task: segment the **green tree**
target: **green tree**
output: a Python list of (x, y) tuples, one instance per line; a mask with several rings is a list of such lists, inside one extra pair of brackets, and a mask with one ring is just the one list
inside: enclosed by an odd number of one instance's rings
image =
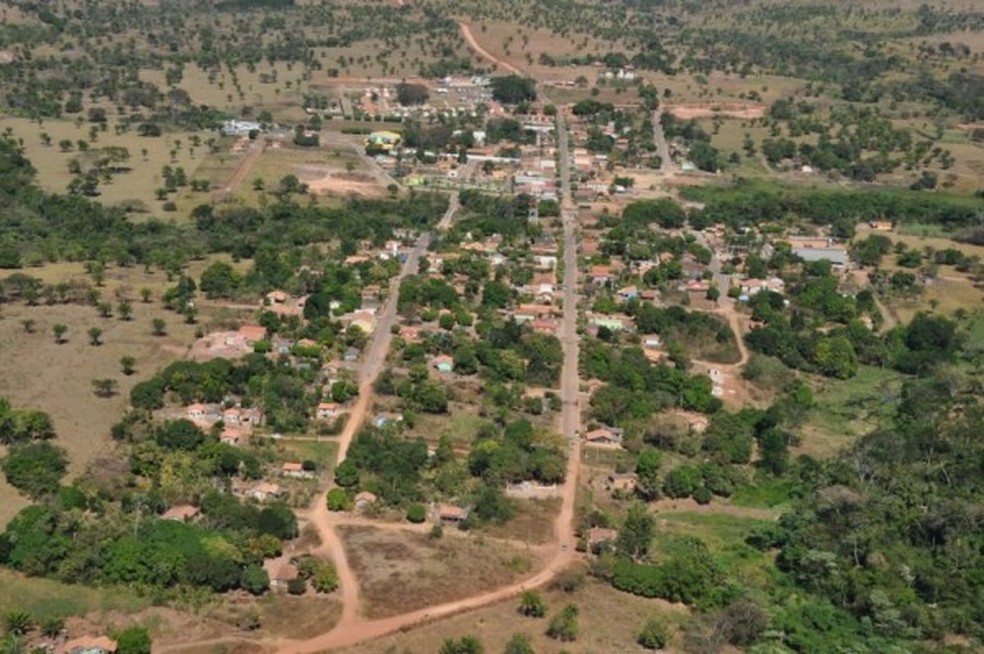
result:
[(630, 507), (627, 516), (619, 533), (616, 545), (620, 553), (636, 559), (644, 557), (648, 554), (652, 539), (655, 521), (645, 505), (637, 502)]
[(94, 346), (98, 346), (102, 344), (101, 338), (102, 334), (102, 329), (97, 327), (93, 327), (88, 330), (88, 333), (90, 345)]
[(136, 359), (131, 355), (125, 355), (121, 357), (120, 362), (123, 374), (129, 376), (135, 373), (135, 367)]
[(64, 336), (68, 329), (66, 325), (58, 323), (53, 325), (52, 329), (55, 339), (55, 344), (61, 344), (65, 342)]
[(546, 606), (542, 598), (538, 592), (531, 590), (523, 592), (519, 606), (517, 610), (522, 615), (527, 617), (540, 618), (545, 617), (547, 610)]
[(579, 631), (578, 622), (578, 609), (576, 605), (567, 604), (561, 612), (553, 617), (550, 622), (546, 633), (551, 638), (563, 642), (572, 642), (576, 640)]
[(8, 483), (34, 499), (56, 493), (61, 479), (67, 471), (68, 457), (64, 450), (46, 441), (23, 444), (16, 444), (11, 447), (8, 454), (1, 462)]
[(163, 319), (159, 318), (154, 318), (151, 323), (152, 327), (152, 331), (153, 335), (159, 337), (167, 335), (166, 327), (166, 323)]
[(270, 586), (270, 580), (266, 571), (259, 565), (254, 564), (246, 567), (243, 572), (240, 586), (248, 592), (254, 595), (260, 595), (266, 592)]
[(133, 310), (132, 303), (126, 300), (122, 300), (118, 305), (117, 310), (120, 316), (120, 320), (127, 321), (132, 320)]
[(344, 488), (353, 488), (357, 486), (359, 482), (359, 472), (355, 463), (349, 460), (345, 460), (336, 467), (334, 475), (336, 484)]
[(662, 462), (662, 457), (659, 451), (651, 447), (646, 447), (641, 452), (636, 466), (637, 482), (637, 488), (640, 494), (647, 500), (654, 500), (658, 498), (660, 491), (660, 469)]

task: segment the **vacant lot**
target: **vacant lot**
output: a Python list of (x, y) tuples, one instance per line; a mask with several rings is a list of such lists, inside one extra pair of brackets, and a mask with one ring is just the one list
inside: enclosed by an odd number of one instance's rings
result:
[[(553, 589), (546, 590), (543, 595), (548, 611), (548, 619), (524, 618), (517, 613), (518, 599), (511, 599), (497, 604), (341, 651), (345, 654), (380, 654), (391, 651), (437, 652), (445, 639), (473, 635), (481, 640), (486, 652), (501, 653), (512, 634), (519, 632), (528, 635), (536, 652), (553, 653), (564, 651), (572, 654), (627, 653), (646, 652), (634, 642), (638, 631), (649, 616), (656, 615), (664, 618), (674, 635), (670, 651), (681, 651), (678, 627), (688, 616), (687, 610), (681, 606), (622, 593), (601, 582), (586, 577), (577, 589), (570, 593)], [(560, 644), (544, 635), (549, 618), (570, 603), (578, 606), (580, 632), (576, 642)], [(579, 571), (564, 574), (584, 575)]]
[(464, 538), (449, 534), (438, 540), (405, 531), (346, 526), (339, 529), (360, 583), (365, 605), (364, 613), (370, 617), (385, 617), (447, 602), (511, 583), (527, 575), (537, 563), (532, 552), (514, 549), (497, 542), (485, 541), (480, 537)]

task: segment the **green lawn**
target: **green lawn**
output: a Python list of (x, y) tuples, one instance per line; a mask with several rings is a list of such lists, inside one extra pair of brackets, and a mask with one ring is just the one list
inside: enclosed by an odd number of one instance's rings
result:
[(656, 543), (656, 552), (660, 554), (670, 554), (682, 544), (677, 537), (692, 536), (702, 540), (715, 558), (728, 574), (742, 583), (754, 586), (763, 586), (769, 583), (775, 573), (775, 569), (768, 555), (753, 548), (745, 543), (745, 538), (756, 528), (771, 524), (767, 521), (737, 515), (682, 512), (676, 513), (662, 513), (657, 516)]
[(794, 452), (820, 456), (828, 456), (834, 454), (853, 443), (856, 439), (885, 424), (894, 414), (904, 376), (892, 370), (861, 366), (853, 378), (846, 380), (821, 380), (815, 391), (815, 405), (802, 428), (795, 431), (803, 440)]
[(0, 587), (3, 591), (0, 595), (0, 614), (6, 614), (15, 610), (27, 611), (36, 620), (52, 617), (64, 617), (80, 615), (97, 610), (130, 613), (137, 612), (151, 605), (150, 598), (139, 597), (122, 588), (107, 589), (65, 584), (46, 579), (27, 577), (7, 569), (0, 569)]

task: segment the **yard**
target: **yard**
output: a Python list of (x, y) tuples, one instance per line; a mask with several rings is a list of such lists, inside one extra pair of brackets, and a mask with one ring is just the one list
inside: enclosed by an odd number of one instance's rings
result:
[[(469, 596), (514, 582), (530, 574), (538, 563), (536, 552), (523, 550), (479, 536), (446, 533), (442, 538), (436, 539), (406, 530), (348, 526), (338, 528), (361, 586), (364, 614), (373, 618), (395, 615)], [(455, 529), (447, 526), (445, 532)]]

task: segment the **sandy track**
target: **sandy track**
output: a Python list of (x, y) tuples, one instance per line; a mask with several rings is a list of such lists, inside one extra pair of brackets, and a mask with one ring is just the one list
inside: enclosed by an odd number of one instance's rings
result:
[(470, 26), (464, 23), (459, 23), (460, 30), (463, 37), (470, 47), (481, 57), (495, 64), (500, 68), (509, 73), (522, 76), (523, 74), (517, 67), (493, 55), (477, 42), (473, 34)]

